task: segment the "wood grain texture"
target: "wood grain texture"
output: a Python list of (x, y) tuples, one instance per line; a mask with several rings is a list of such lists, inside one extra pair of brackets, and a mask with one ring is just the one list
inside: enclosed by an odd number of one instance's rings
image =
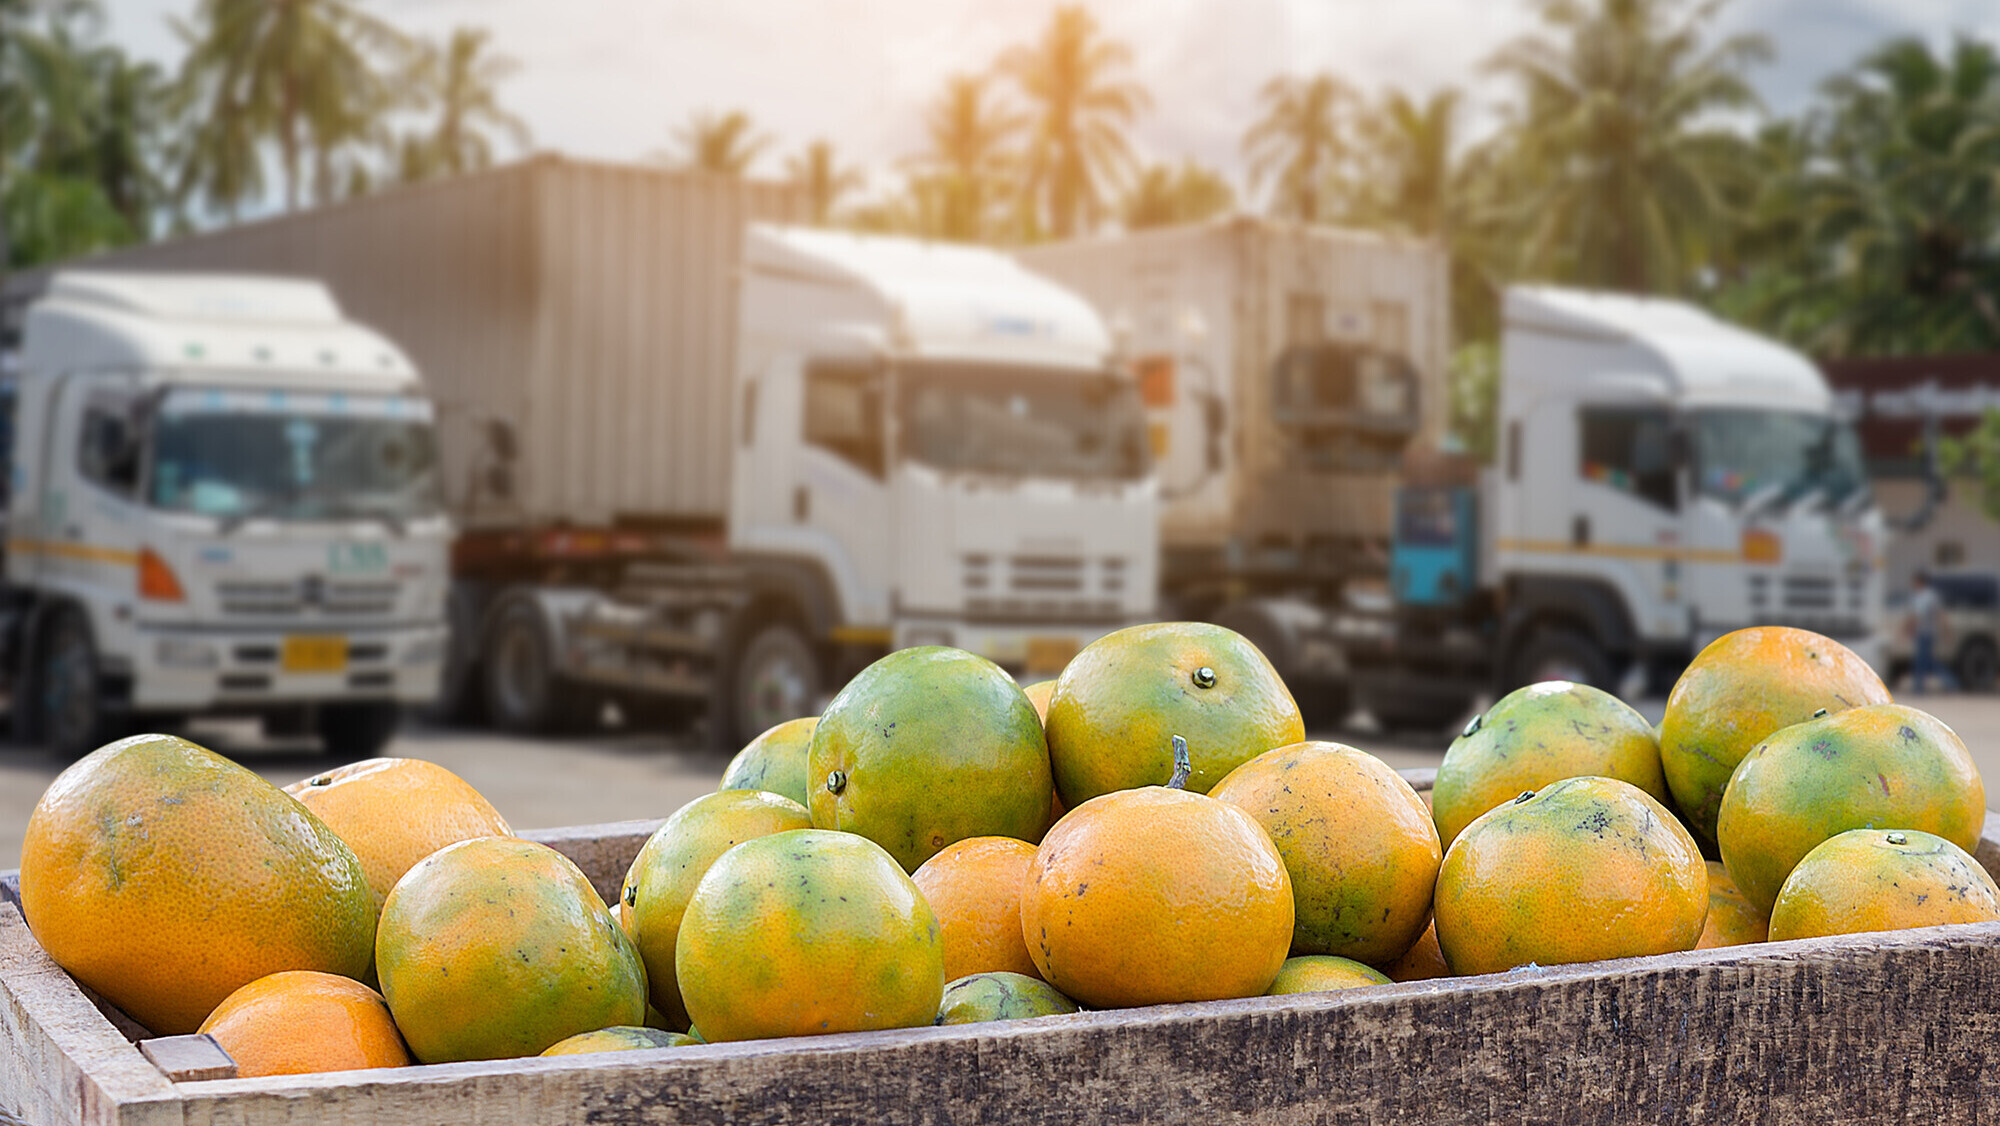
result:
[[(506, 1122), (756, 1124), (1189, 1122), (1204, 1126), (1238, 1123), (1803, 1123), (1917, 1122), (1929, 1126), (1992, 1121), (2000, 1095), (2000, 923), (1758, 945), (1321, 994), (1108, 1012), (993, 1024), (652, 1051), (167, 1085), (144, 1059), (135, 1060), (155, 1080), (125, 1116), (117, 1098), (84, 1110), (42, 1094), (25, 1112), (34, 1126), (117, 1121), (257, 1126)], [(11, 906), (0, 913), (0, 1093), (20, 1079), (43, 1091), (57, 1074), (122, 1093), (132, 1076), (103, 1079), (138, 1055), (28, 938)], [(571, 856), (609, 899), (656, 821), (524, 833)], [(26, 1055), (17, 1009), (68, 1019), (61, 1043), (85, 1045), (95, 1056)], [(2000, 874), (2000, 816), (1990, 815), (1977, 858)], [(1404, 771), (1417, 788), (1428, 789), (1431, 772)]]
[(232, 1079), (237, 1077), (237, 1064), (211, 1035), (200, 1033), (142, 1040), (138, 1044), (141, 1054), (152, 1063), (173, 1082), (181, 1082)]

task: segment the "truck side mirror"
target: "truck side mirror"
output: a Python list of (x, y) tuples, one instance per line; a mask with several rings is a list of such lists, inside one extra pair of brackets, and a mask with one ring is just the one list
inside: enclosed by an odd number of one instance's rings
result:
[(503, 419), (488, 419), (486, 428), (488, 444), (497, 459), (503, 463), (510, 463), (516, 459), (518, 451), (516, 433), (510, 422)]

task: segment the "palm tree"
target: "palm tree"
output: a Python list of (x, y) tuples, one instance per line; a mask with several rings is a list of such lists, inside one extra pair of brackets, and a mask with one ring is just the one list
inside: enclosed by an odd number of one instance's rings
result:
[(1721, 115), (1754, 111), (1761, 103), (1743, 75), (1750, 64), (1769, 58), (1770, 46), (1762, 36), (1736, 34), (1709, 46), (1702, 33), (1722, 0), (1539, 0), (1544, 28), (1504, 46), (1488, 65), (1514, 82), (1517, 92), (1499, 141), (1515, 182), (1526, 189), (1510, 202), (1516, 272), (1558, 277), (1578, 283), (1636, 291), (1688, 289), (1707, 250), (1729, 233), (1731, 182), (1753, 175), (1743, 137), (1715, 120)]
[(1234, 191), (1220, 173), (1185, 159), (1177, 168), (1164, 164), (1153, 164), (1142, 172), (1124, 198), (1121, 209), (1124, 226), (1129, 230), (1200, 222), (1228, 212), (1235, 204)]
[(1089, 11), (1079, 4), (1057, 8), (1038, 44), (1016, 46), (1003, 53), (996, 65), (999, 73), (1012, 79), (1035, 109), (1025, 161), (1023, 195), (1031, 218), (1039, 216), (1057, 238), (1069, 237), (1096, 221), (1105, 209), (1105, 190), (1131, 166), (1134, 156), (1124, 131), (1152, 101), (1142, 85), (1115, 75), (1132, 63), (1132, 50), (1122, 42), (1104, 38)]
[(1369, 197), (1362, 204), (1371, 219), (1382, 225), (1421, 237), (1449, 240), (1455, 197), (1454, 143), (1462, 96), (1458, 90), (1446, 87), (1420, 102), (1399, 89), (1386, 91), (1377, 109), (1362, 122), (1360, 131), (1367, 144)]
[(859, 169), (851, 167), (842, 168), (837, 163), (831, 142), (823, 138), (812, 141), (802, 153), (786, 159), (787, 181), (805, 190), (811, 205), (813, 224), (827, 226), (841, 197), (863, 186), (866, 178)]
[(377, 66), (376, 54), (393, 61), (408, 57), (411, 42), (384, 21), (363, 12), (349, 0), (200, 0), (193, 25), (174, 23), (189, 48), (182, 72), (181, 106), (196, 122), (182, 184), (204, 191), (214, 202), (233, 209), (258, 178), (248, 170), (258, 145), (267, 139), (277, 142), (286, 209), (297, 208), (309, 160), (314, 180), (326, 191), (344, 148), (379, 143), (382, 108), (396, 103), (395, 92)]
[(992, 231), (992, 212), (1005, 191), (1013, 163), (1004, 147), (1023, 125), (1024, 119), (989, 97), (990, 86), (984, 77), (955, 73), (925, 114), (926, 151), (909, 162), (923, 172), (912, 184), (912, 191), (922, 196), (929, 213), (935, 216), (937, 237), (966, 241), (984, 240)]
[(491, 132), (505, 133), (516, 149), (525, 150), (533, 143), (526, 122), (500, 105), (497, 87), (520, 70), (520, 64), (511, 57), (488, 50), (490, 33), (482, 29), (455, 27), (442, 49), (427, 44), (410, 78), (425, 95), (425, 103), (437, 106), (436, 122), (428, 134), (403, 138), (398, 155), (401, 179), (412, 181), (435, 175), (453, 175), (488, 167), (495, 161)]
[(1258, 95), (1265, 108), (1262, 117), (1248, 129), (1242, 141), (1253, 189), (1275, 177), (1277, 190), (1270, 209), (1276, 217), (1311, 223), (1325, 218), (1327, 198), (1349, 153), (1347, 117), (1356, 99), (1349, 86), (1324, 71), (1311, 77), (1279, 76), (1268, 80)]
[(756, 159), (773, 141), (769, 134), (758, 132), (746, 112), (735, 110), (720, 115), (705, 110), (696, 113), (685, 126), (675, 131), (675, 139), (680, 149), (678, 154), (655, 153), (653, 159), (657, 162), (718, 175), (733, 177), (744, 177)]

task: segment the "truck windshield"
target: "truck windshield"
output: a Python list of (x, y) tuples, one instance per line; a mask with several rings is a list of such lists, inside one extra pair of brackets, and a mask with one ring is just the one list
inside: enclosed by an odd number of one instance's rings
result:
[(1851, 425), (1838, 419), (1810, 413), (1740, 409), (1714, 409), (1693, 413), (1694, 465), (1698, 492), (1735, 504), (1761, 493), (1770, 493), (1778, 503), (1795, 503), (1818, 493), (1829, 503), (1842, 504), (1867, 491), (1868, 483), (1858, 439)]
[(934, 364), (903, 367), (897, 376), (903, 455), (940, 470), (1073, 479), (1137, 480), (1148, 472), (1149, 458), (1145, 421), (1134, 381), (1118, 374), (964, 364)]
[(433, 514), (440, 506), (431, 406), (425, 400), (402, 397), (183, 389), (170, 392), (161, 401), (152, 427), (146, 495), (154, 507), (231, 519), (322, 520), (372, 516), (397, 519)]

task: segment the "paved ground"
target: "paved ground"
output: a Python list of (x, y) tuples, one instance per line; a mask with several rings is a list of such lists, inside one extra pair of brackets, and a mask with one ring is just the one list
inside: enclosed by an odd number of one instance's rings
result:
[[(387, 753), (426, 758), (441, 763), (470, 781), (519, 829), (665, 816), (689, 800), (713, 789), (727, 758), (692, 745), (689, 738), (660, 734), (607, 734), (559, 740), (541, 740), (418, 726), (403, 733)], [(41, 751), (0, 743), (0, 870), (16, 866), (27, 817), (43, 790), (64, 765)], [(190, 732), (193, 737), (237, 758), (277, 784), (289, 784), (335, 764), (307, 744), (272, 744), (256, 739), (251, 729), (219, 725)], [(1943, 695), (1913, 700), (1938, 714), (1965, 739), (1986, 778), (2000, 780), (2000, 697)], [(1447, 741), (1444, 737), (1391, 739), (1364, 724), (1350, 730), (1315, 733), (1315, 737), (1338, 739), (1375, 753), (1397, 768), (1436, 766)], [(1652, 720), (1660, 718), (1661, 702), (1640, 705)], [(1989, 802), (2000, 806), (2000, 781), (1989, 789)]]

